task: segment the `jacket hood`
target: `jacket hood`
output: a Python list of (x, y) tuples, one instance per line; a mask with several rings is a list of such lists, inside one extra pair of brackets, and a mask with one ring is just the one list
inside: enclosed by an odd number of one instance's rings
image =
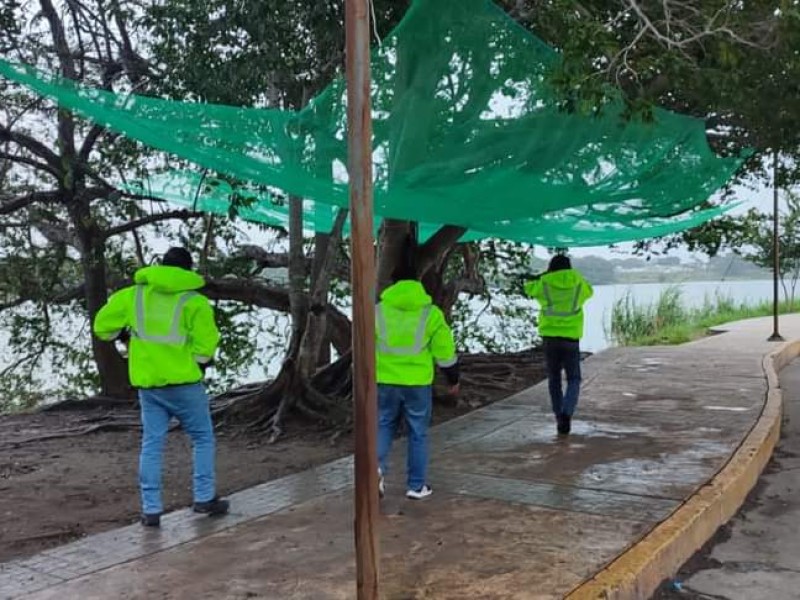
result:
[(387, 305), (402, 310), (412, 310), (421, 308), (432, 304), (432, 299), (426, 292), (423, 286), (420, 282), (413, 280), (402, 280), (385, 289), (381, 296), (381, 301)]
[(158, 265), (154, 265), (140, 269), (135, 273), (134, 280), (137, 285), (150, 285), (155, 289), (163, 292), (174, 293), (200, 289), (205, 285), (205, 281), (202, 276), (192, 271), (188, 271), (178, 267)]
[(573, 288), (584, 279), (582, 277), (575, 269), (566, 269), (547, 273), (542, 276), (542, 282), (554, 288)]

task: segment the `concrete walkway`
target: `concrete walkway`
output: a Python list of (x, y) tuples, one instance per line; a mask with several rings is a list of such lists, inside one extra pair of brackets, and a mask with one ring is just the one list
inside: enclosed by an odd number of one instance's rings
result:
[[(419, 504), (403, 499), (402, 453), (399, 445), (380, 524), (384, 599), (562, 598), (644, 535), (722, 468), (760, 414), (767, 390), (761, 360), (775, 345), (764, 341), (771, 329), (768, 319), (735, 323), (728, 332), (680, 347), (607, 350), (584, 363), (584, 391), (573, 435), (566, 442), (556, 438), (545, 384), (440, 426), (432, 432), (432, 482), (436, 494)], [(341, 460), (233, 495), (233, 515), (221, 520), (196, 517), (183, 510), (167, 516), (160, 532), (133, 526), (91, 537), (28, 559), (0, 565), (0, 598), (66, 599), (124, 599), (354, 598), (351, 458)], [(800, 316), (782, 320), (783, 335), (800, 338)]]
[(784, 394), (785, 408), (782, 438), (771, 463), (740, 513), (715, 538), (716, 544), (707, 551), (696, 555), (677, 577), (682, 583), (682, 591), (669, 591), (672, 586), (667, 586), (658, 598), (681, 600), (796, 600), (800, 595), (800, 500), (797, 493), (800, 488), (800, 362), (795, 362), (781, 373), (780, 384)]

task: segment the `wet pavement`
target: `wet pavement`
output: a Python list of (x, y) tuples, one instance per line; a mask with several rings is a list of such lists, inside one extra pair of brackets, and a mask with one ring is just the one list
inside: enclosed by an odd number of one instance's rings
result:
[[(752, 426), (764, 404), (766, 385), (760, 359), (775, 346), (764, 341), (770, 331), (769, 320), (756, 320), (730, 326), (730, 332), (680, 347), (608, 350), (584, 362), (584, 388), (572, 435), (567, 441), (556, 436), (545, 384), (432, 429), (431, 480), (436, 493), (428, 500), (416, 503), (403, 498), (403, 440), (397, 443), (380, 524), (383, 597), (388, 599), (561, 598), (591, 576), (670, 514), (690, 494), (718, 472)], [(0, 564), (0, 598), (26, 597), (33, 599), (270, 598), (347, 599), (355, 597), (352, 533), (352, 460), (347, 458), (234, 494), (232, 515), (217, 521), (182, 511), (165, 516), (160, 532), (133, 526), (93, 536), (24, 560)], [(800, 338), (800, 317), (784, 319), (784, 334)]]
[(784, 394), (784, 412), (782, 437), (770, 463), (739, 514), (718, 532), (711, 544), (686, 565), (674, 582), (667, 583), (656, 597), (660, 600), (765, 600), (795, 600), (800, 597), (800, 489), (800, 361), (795, 361), (780, 374), (780, 384)]

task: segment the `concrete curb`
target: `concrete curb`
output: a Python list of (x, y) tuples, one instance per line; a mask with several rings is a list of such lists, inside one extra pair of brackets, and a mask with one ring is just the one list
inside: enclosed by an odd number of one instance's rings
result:
[(756, 483), (762, 471), (770, 459), (780, 435), (783, 399), (779, 384), (778, 373), (800, 353), (800, 339), (787, 343), (764, 357), (762, 365), (767, 383), (767, 397), (761, 414), (751, 430), (729, 461), (708, 483), (701, 487), (667, 518), (597, 574), (583, 583), (566, 596), (566, 600), (648, 600), (663, 580), (673, 575), (718, 529), (735, 515)]

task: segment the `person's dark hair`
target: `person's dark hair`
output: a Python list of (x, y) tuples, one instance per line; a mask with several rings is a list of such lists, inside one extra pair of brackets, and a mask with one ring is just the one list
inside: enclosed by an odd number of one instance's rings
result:
[(161, 264), (165, 266), (169, 266), (178, 267), (187, 270), (192, 270), (193, 264), (192, 256), (188, 250), (182, 247), (171, 247), (164, 255), (162, 259)]
[(394, 282), (405, 280), (417, 280), (417, 275), (416, 270), (413, 264), (409, 261), (403, 260), (395, 268), (393, 272), (392, 278)]
[(567, 270), (572, 268), (570, 259), (565, 255), (560, 254), (553, 257), (549, 263), (548, 272), (553, 272), (563, 270)]
[(409, 233), (405, 242), (405, 247), (402, 255), (392, 274), (393, 283), (404, 280), (418, 280), (416, 265), (416, 252), (417, 248), (416, 233), (413, 231)]

